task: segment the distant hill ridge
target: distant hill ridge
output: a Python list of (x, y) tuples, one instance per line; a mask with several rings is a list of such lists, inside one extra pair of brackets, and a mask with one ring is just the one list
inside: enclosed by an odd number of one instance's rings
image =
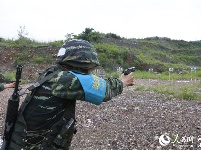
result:
[[(153, 37), (142, 39), (128, 39), (117, 36), (111, 37), (101, 33), (101, 38), (97, 41), (90, 41), (97, 49), (99, 59), (102, 66), (106, 71), (114, 71), (120, 66), (124, 68), (134, 66), (139, 70), (147, 70), (152, 67), (155, 71), (160, 72), (167, 71), (168, 67), (173, 67), (176, 69), (189, 68), (193, 66), (200, 68), (201, 66), (201, 41), (193, 41), (189, 42), (181, 40), (172, 40), (168, 38)], [(34, 74), (39, 71), (42, 70), (51, 65), (54, 64), (57, 53), (60, 47), (64, 41), (57, 41), (46, 43), (41, 43), (25, 39), (26, 44), (22, 45), (15, 45), (11, 42), (16, 42), (16, 41), (0, 39), (0, 72), (10, 71), (14, 70), (16, 65), (20, 64), (24, 65), (24, 72), (27, 72), (27, 78), (34, 79)]]

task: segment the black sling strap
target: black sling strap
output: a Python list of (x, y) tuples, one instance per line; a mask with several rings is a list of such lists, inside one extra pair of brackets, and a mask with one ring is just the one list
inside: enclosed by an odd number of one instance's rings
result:
[(32, 91), (36, 88), (40, 86), (46, 81), (48, 80), (59, 72), (61, 70), (58, 70), (54, 72), (49, 74), (38, 81), (33, 84), (29, 87), (27, 89), (30, 91)]
[(40, 86), (45, 82), (51, 78), (55, 75), (60, 71), (62, 70), (57, 70), (53, 72), (42, 78), (38, 80), (26, 89), (26, 90), (19, 93), (20, 96), (25, 94), (27, 90), (30, 92), (31, 92), (35, 89)]

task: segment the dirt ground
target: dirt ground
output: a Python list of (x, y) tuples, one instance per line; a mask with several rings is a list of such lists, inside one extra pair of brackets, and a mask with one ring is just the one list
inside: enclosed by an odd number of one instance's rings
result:
[[(161, 84), (169, 84), (170, 81), (162, 81), (136, 80), (136, 84), (132, 87), (126, 87), (121, 95), (114, 98), (110, 101), (97, 106), (85, 102), (77, 101), (76, 113), (77, 119), (77, 129), (78, 131), (75, 135), (72, 142), (71, 150), (172, 150), (197, 150), (201, 149), (201, 101), (190, 101), (178, 99), (169, 100), (166, 95), (153, 92), (141, 91), (135, 91), (134, 88), (141, 85), (150, 86)], [(0, 93), (1, 100), (0, 111), (0, 122), (1, 136), (4, 125), (5, 112), (8, 98), (12, 94), (12, 90), (7, 89)], [(193, 82), (175, 82), (171, 84), (174, 84), (178, 86), (185, 84), (193, 84)], [(26, 84), (21, 87), (25, 88)], [(24, 100), (22, 96), (21, 101)]]

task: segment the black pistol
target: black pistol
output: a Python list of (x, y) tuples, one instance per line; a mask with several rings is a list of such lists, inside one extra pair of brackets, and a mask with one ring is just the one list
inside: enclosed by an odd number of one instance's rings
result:
[(128, 68), (122, 71), (122, 74), (123, 72), (125, 76), (126, 75), (130, 74), (130, 73), (135, 71), (135, 67), (131, 67), (129, 68)]

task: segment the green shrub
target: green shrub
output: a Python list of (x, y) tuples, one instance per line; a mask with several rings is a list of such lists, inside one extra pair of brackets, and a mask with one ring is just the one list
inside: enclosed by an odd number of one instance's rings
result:
[(10, 73), (6, 72), (8, 73), (2, 73), (4, 77), (11, 80), (11, 81), (15, 81), (15, 72), (8, 72)]
[(61, 47), (64, 43), (64, 41), (63, 40), (59, 40), (57, 41), (49, 42), (48, 45), (50, 46), (57, 47)]
[(184, 89), (179, 93), (178, 97), (183, 99), (190, 100), (195, 100), (199, 97), (198, 96), (196, 93), (189, 91), (185, 89)]
[(121, 39), (121, 37), (116, 34), (112, 33), (107, 33), (106, 36), (108, 38)]
[(22, 50), (21, 52), (17, 53), (14, 57), (14, 66), (20, 65), (24, 65), (25, 63), (29, 62), (29, 52), (26, 50)]
[(137, 91), (141, 91), (146, 90), (146, 87), (144, 86), (137, 86), (137, 88), (136, 86), (134, 90)]
[(198, 89), (201, 88), (201, 84), (197, 83), (199, 84), (192, 85), (188, 85), (181, 87), (179, 94), (178, 92), (178, 97), (182, 99), (191, 100), (201, 100), (201, 93), (197, 93), (195, 92), (197, 88)]
[(39, 64), (46, 64), (47, 63), (45, 59), (43, 57), (39, 56), (35, 56), (30, 60), (34, 63)]
[(102, 37), (100, 33), (93, 30), (95, 29), (91, 28), (85, 28), (85, 31), (84, 31), (80, 34), (76, 36), (75, 37), (75, 38), (80, 39), (86, 40), (90, 42), (97, 42), (97, 43), (101, 41)]

